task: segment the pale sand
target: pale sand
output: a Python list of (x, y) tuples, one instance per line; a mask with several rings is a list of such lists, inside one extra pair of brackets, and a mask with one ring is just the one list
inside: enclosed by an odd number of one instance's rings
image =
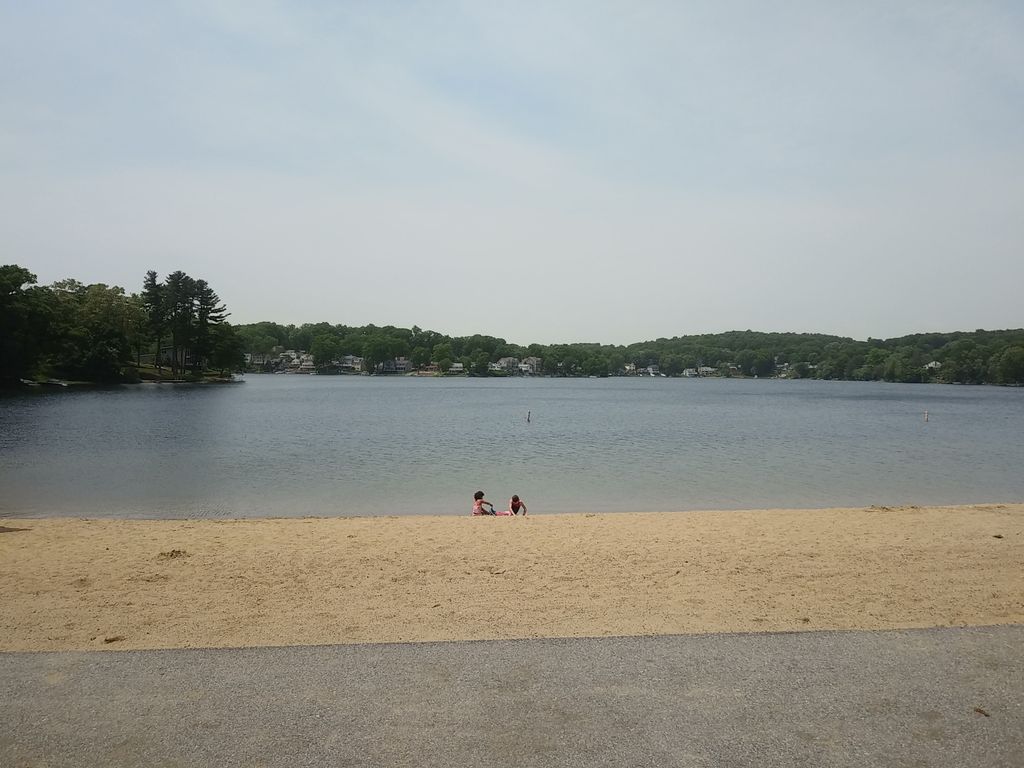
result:
[(534, 516), (524, 518), (417, 517), (182, 521), (11, 519), (0, 521), (0, 650), (121, 649), (246, 646), (835, 629), (875, 629), (1024, 623), (1024, 504), (937, 508), (895, 508)]

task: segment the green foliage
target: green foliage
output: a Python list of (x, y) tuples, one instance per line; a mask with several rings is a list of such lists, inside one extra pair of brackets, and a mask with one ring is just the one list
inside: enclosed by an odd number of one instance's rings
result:
[(50, 328), (53, 316), (52, 297), (49, 290), (35, 286), (37, 277), (27, 270), (17, 265), (2, 265), (0, 269), (0, 383), (11, 383), (34, 374), (45, 354), (51, 337)]
[[(181, 375), (187, 368), (197, 373), (209, 360), (214, 346), (214, 328), (223, 323), (228, 314), (217, 295), (205, 280), (194, 278), (179, 270), (169, 274), (162, 285), (155, 286), (155, 272), (149, 271), (144, 282), (144, 297), (154, 296), (146, 301), (149, 306), (161, 308), (159, 312), (149, 314), (152, 329), (154, 314), (162, 317), (162, 321), (169, 332), (171, 343), (171, 367), (175, 375)], [(158, 336), (156, 349), (158, 365), (162, 358), (162, 350)]]
[(88, 381), (111, 382), (121, 380), (123, 367), (132, 360), (131, 331), (145, 324), (145, 319), (141, 305), (125, 296), (123, 288), (96, 284), (87, 286), (75, 280), (68, 279), (55, 283), (50, 289), (54, 309), (47, 368), (52, 373), (65, 378)]
[(503, 357), (539, 357), (548, 376), (620, 376), (629, 365), (641, 369), (655, 365), (668, 376), (707, 366), (723, 376), (784, 376), (806, 378), (1024, 385), (1024, 330), (983, 331), (919, 334), (893, 339), (856, 340), (828, 335), (744, 331), (664, 338), (624, 346), (593, 343), (519, 346), (489, 335), (453, 337), (428, 329), (370, 325), (357, 327), (327, 324), (283, 325), (268, 321), (234, 327), (226, 323), (227, 311), (209, 284), (177, 270), (160, 283), (156, 271), (146, 272), (140, 295), (127, 296), (122, 288), (64, 280), (47, 287), (36, 286), (36, 276), (19, 265), (0, 266), (0, 379), (9, 383), (19, 378), (53, 374), (96, 381), (119, 380), (135, 355), (148, 348), (158, 353), (169, 339), (173, 372), (199, 371), (205, 363), (222, 372), (240, 367), (243, 352), (270, 353), (275, 347), (310, 351), (319, 364), (349, 355), (364, 357), (364, 370), (373, 371), (381, 364), (403, 355), (420, 369), (433, 361), (445, 373), (456, 359), (473, 375), (489, 375), (488, 364)]
[(489, 376), (489, 370), (490, 355), (485, 350), (477, 350), (472, 357), (472, 365), (471, 369), (474, 374), (478, 376)]
[(35, 287), (36, 277), (20, 266), (8, 265), (0, 269), (0, 379), (9, 383), (20, 378), (52, 376), (84, 381), (107, 382), (136, 379), (134, 369), (144, 348), (152, 344), (158, 361), (162, 341), (169, 336), (173, 346), (173, 365), (177, 371), (183, 367), (185, 348), (190, 348), (194, 369), (201, 368), (201, 362), (217, 356), (224, 369), (235, 367), (240, 357), (241, 341), (233, 331), (219, 330), (227, 313), (213, 289), (202, 280), (194, 280), (182, 272), (174, 272), (161, 284), (153, 270), (146, 274), (140, 295), (126, 295), (123, 288), (101, 284), (87, 285), (73, 279), (61, 280), (48, 287)]
[(382, 334), (375, 334), (365, 339), (362, 344), (361, 355), (364, 361), (364, 370), (372, 373), (386, 360), (393, 357), (392, 352), (393, 345), (388, 337)]
[(438, 343), (433, 348), (431, 355), (433, 359), (438, 361), (445, 360), (452, 362), (455, 357), (450, 343)]
[(206, 282), (200, 279), (195, 281), (194, 286), (193, 308), (195, 315), (195, 322), (193, 338), (193, 357), (201, 361), (208, 360), (212, 352), (214, 340), (211, 329), (222, 324), (227, 316), (226, 308), (221, 302), (218, 296)]
[[(491, 336), (450, 337), (432, 330), (369, 326), (355, 327), (322, 323), (294, 327), (264, 322), (238, 328), (250, 351), (268, 351), (272, 340), (295, 350), (311, 349), (298, 343), (309, 337), (311, 345), (326, 335), (336, 340), (338, 348), (327, 347), (333, 357), (352, 354), (365, 357), (365, 370), (401, 355), (409, 356), (413, 366), (421, 368), (434, 361), (445, 372), (455, 359), (474, 375), (486, 375), (488, 363), (503, 357), (541, 357), (546, 374), (558, 376), (592, 376), (621, 375), (629, 362), (640, 368), (658, 364), (662, 373), (671, 376), (707, 365), (722, 376), (783, 376), (797, 378), (880, 380), (899, 382), (942, 381), (972, 383), (1021, 384), (1019, 354), (1011, 348), (1024, 348), (1024, 330), (917, 335), (887, 340), (871, 339), (864, 341), (818, 334), (768, 333), (745, 331), (658, 339), (624, 346), (591, 343), (519, 346)], [(933, 360), (939, 366), (927, 367)]]
[(251, 354), (267, 354), (271, 353), (274, 347), (279, 345), (277, 338), (273, 336), (262, 333), (253, 326), (243, 326), (238, 329), (237, 332), (243, 346), (243, 350)]
[(410, 354), (410, 361), (412, 365), (418, 368), (421, 368), (429, 364), (431, 361), (430, 349), (422, 346), (418, 346), (414, 348)]
[(228, 322), (222, 322), (212, 326), (210, 330), (210, 350), (209, 365), (212, 369), (219, 370), (222, 374), (243, 369), (244, 363), (244, 342), (242, 338)]
[(580, 369), (584, 375), (591, 376), (599, 376), (603, 377), (608, 375), (608, 361), (606, 357), (599, 355), (588, 356), (588, 357), (581, 362)]
[(999, 383), (1020, 385), (1024, 384), (1024, 346), (1016, 346), (1005, 349), (999, 357), (998, 368)]
[(312, 354), (317, 365), (327, 365), (341, 356), (340, 350), (341, 348), (339, 341), (336, 337), (329, 333), (325, 333), (316, 337), (313, 341), (310, 347), (310, 354)]
[[(169, 309), (167, 305), (165, 287), (159, 281), (156, 271), (150, 269), (146, 274), (143, 285), (142, 304), (146, 320), (146, 329), (155, 341), (157, 350), (159, 350), (166, 332), (169, 320)], [(159, 355), (156, 361), (159, 367)]]

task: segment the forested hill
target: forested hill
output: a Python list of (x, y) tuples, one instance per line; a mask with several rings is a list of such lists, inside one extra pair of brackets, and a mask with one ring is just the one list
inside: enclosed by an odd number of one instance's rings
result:
[(191, 378), (243, 368), (246, 353), (271, 365), (284, 349), (307, 353), (324, 372), (346, 356), (362, 358), (358, 369), (374, 373), (400, 369), (393, 361), (404, 358), (402, 370), (464, 371), (476, 375), (520, 371), (515, 362), (529, 360), (529, 371), (553, 376), (601, 376), (642, 373), (874, 380), (909, 382), (934, 381), (968, 383), (1024, 384), (1024, 329), (918, 334), (891, 339), (862, 341), (830, 335), (744, 331), (662, 338), (626, 345), (586, 344), (518, 345), (490, 335), (454, 336), (420, 328), (333, 325), (327, 322), (297, 326), (266, 322), (234, 326), (226, 322), (227, 310), (209, 284), (177, 270), (161, 281), (153, 270), (144, 275), (138, 293), (128, 293), (120, 287), (66, 280), (38, 287), (35, 275), (19, 265), (0, 265), (0, 385), (16, 385), (24, 379), (54, 377), (110, 382), (151, 378)]
[(670, 377), (691, 369), (724, 376), (783, 376), (803, 378), (1017, 384), (1024, 383), (1024, 329), (920, 334), (883, 340), (871, 339), (864, 341), (823, 334), (742, 331), (663, 338), (623, 346), (589, 343), (521, 346), (490, 335), (456, 337), (418, 328), (331, 325), (326, 323), (284, 326), (270, 321), (236, 327), (248, 352), (268, 353), (276, 347), (310, 351), (319, 360), (348, 355), (363, 356), (367, 370), (387, 359), (407, 356), (414, 367), (461, 362), (466, 370), (486, 375), (488, 363), (507, 357), (540, 357), (545, 375), (614, 376), (633, 369), (655, 368)]

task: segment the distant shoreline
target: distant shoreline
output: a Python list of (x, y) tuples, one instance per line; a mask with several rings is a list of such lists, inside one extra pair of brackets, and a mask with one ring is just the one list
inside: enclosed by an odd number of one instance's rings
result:
[(0, 522), (0, 579), (7, 587), (0, 609), (0, 651), (254, 646), (514, 638), (900, 628), (1024, 623), (1024, 503), (942, 507), (892, 507), (802, 510), (532, 515), (526, 518), (392, 517), (219, 520), (124, 520), (57, 518), (6, 518)]
[[(297, 378), (315, 375), (327, 378), (360, 377), (387, 379), (430, 379), (455, 380), (478, 379), (486, 380), (531, 379), (557, 380), (606, 379), (625, 380), (653, 378), (651, 377), (618, 375), (595, 376), (573, 375), (564, 376), (538, 375), (516, 377), (506, 376), (481, 376), (470, 374), (429, 374), (420, 372), (397, 374), (366, 373), (352, 374), (319, 374), (297, 373), (278, 374), (260, 371), (250, 371), (236, 374), (233, 378), (221, 377), (197, 380), (177, 379), (107, 382), (56, 380), (33, 382), (23, 381), (0, 384), (0, 392), (13, 393), (53, 392), (64, 390), (111, 390), (127, 387), (150, 385), (176, 385), (209, 386), (244, 383), (246, 376), (260, 376), (285, 375)], [(864, 381), (853, 379), (797, 379), (785, 377), (727, 376), (708, 376), (697, 377), (671, 376), (652, 377), (675, 379), (696, 380), (775, 381), (807, 381), (852, 382), (886, 384), (922, 384), (948, 386), (974, 386), (1008, 388), (1022, 388), (1024, 384), (987, 382), (981, 383), (948, 382), (942, 381), (912, 382)]]

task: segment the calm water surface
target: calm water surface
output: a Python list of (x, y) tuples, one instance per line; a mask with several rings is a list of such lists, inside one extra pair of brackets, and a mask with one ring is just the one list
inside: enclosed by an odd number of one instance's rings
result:
[(1024, 500), (1024, 389), (844, 382), (700, 379), (436, 379), (252, 375), (236, 386), (145, 385), (102, 391), (35, 393), (0, 399), (0, 514), (160, 517), (217, 517), (468, 513), (475, 489), (502, 506), (513, 492), (525, 498), (532, 512), (671, 510), (981, 502)]

